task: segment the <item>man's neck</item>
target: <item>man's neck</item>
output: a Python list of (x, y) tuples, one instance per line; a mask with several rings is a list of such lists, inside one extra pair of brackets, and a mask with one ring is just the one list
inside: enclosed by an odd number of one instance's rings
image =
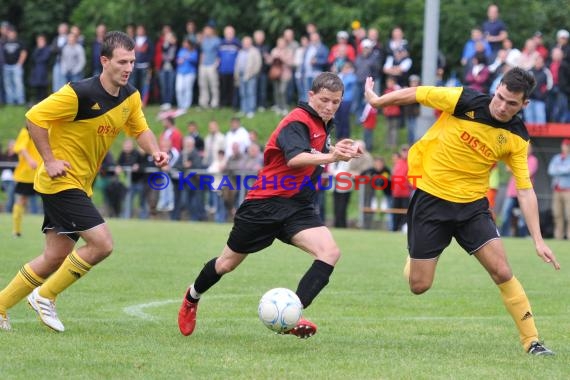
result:
[(113, 96), (118, 96), (120, 91), (120, 87), (116, 86), (115, 86), (109, 81), (107, 79), (102, 73), (99, 77), (100, 82), (104, 90), (108, 93)]

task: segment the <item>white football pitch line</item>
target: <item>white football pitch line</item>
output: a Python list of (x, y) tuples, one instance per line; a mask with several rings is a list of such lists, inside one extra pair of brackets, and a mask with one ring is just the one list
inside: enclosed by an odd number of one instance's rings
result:
[[(329, 321), (336, 321), (340, 322), (344, 321), (364, 323), (373, 323), (381, 321), (418, 321), (447, 322), (501, 320), (510, 320), (509, 315), (501, 315), (473, 316), (380, 316), (372, 317), (350, 316), (342, 317), (344, 316), (325, 317)], [(127, 316), (120, 318), (97, 318), (76, 316), (62, 316), (62, 322), (69, 322), (102, 323), (116, 322), (118, 323), (132, 321), (131, 317), (147, 322), (156, 322), (168, 319), (172, 319), (172, 316), (166, 317), (158, 317), (143, 311), (146, 309), (154, 308), (174, 303), (178, 303), (180, 300), (165, 300), (133, 305), (123, 308), (123, 311)], [(11, 324), (34, 324), (41, 323), (37, 317), (11, 318)], [(551, 315), (541, 315), (537, 317), (540, 320), (564, 320), (563, 316)], [(208, 317), (208, 321), (218, 321), (227, 320), (227, 318), (216, 318)], [(232, 320), (249, 320), (252, 318), (240, 318), (232, 317)]]
[(173, 303), (177, 303), (182, 302), (178, 299), (174, 300), (156, 301), (147, 303), (137, 304), (123, 308), (123, 311), (128, 315), (149, 321), (156, 320), (158, 319), (152, 315), (145, 312), (144, 310), (150, 308), (154, 308)]
[[(137, 304), (125, 307), (123, 310), (128, 315), (139, 318), (144, 320), (151, 321), (161, 319), (155, 317), (152, 315), (145, 312), (144, 310), (150, 308), (154, 308), (173, 303), (181, 303), (181, 299), (169, 299), (171, 300), (157, 301), (147, 303)], [(243, 297), (247, 297), (250, 295), (229, 294), (224, 295), (216, 295), (208, 296), (208, 298), (220, 299), (235, 298)]]
[[(463, 316), (380, 316), (373, 317), (349, 316), (344, 317), (337, 315), (333, 317), (326, 317), (327, 320), (342, 321), (356, 321), (373, 323), (377, 321), (478, 321), (504, 319), (507, 320), (511, 318), (505, 314), (499, 315)], [(122, 310), (126, 315), (148, 322), (165, 320), (167, 318), (163, 316), (156, 316), (152, 314), (152, 309), (160, 308), (167, 305), (180, 303), (181, 299), (169, 299), (136, 304), (124, 307)], [(108, 322), (112, 321), (119, 322), (129, 320), (125, 318), (94, 318), (75, 316), (62, 316), (63, 320), (78, 322), (84, 321), (91, 322)], [(37, 318), (29, 317), (31, 318), (11, 318), (12, 323), (39, 323)], [(218, 299), (242, 297), (250, 296), (246, 295), (226, 294), (228, 295), (212, 295), (207, 297), (210, 299), (214, 298)], [(556, 315), (539, 315), (537, 319), (546, 319), (553, 320), (562, 319), (562, 316)], [(213, 320), (217, 318), (207, 318)]]
[[(349, 320), (369, 321), (370, 322), (382, 320), (385, 321), (470, 321), (506, 319), (511, 319), (505, 313), (500, 315), (474, 316), (386, 316), (370, 317), (350, 316), (344, 317), (336, 315), (332, 318), (328, 318), (336, 321)], [(179, 304), (181, 299), (170, 299), (172, 300), (157, 301), (132, 305), (127, 307), (123, 308), (124, 313), (133, 317), (148, 321), (156, 321), (163, 318), (153, 316), (144, 310), (150, 309), (174, 303)], [(558, 319), (562, 317), (556, 315), (552, 316), (540, 315), (538, 319)], [(218, 298), (239, 297), (239, 295), (218, 295), (209, 297), (213, 298)]]

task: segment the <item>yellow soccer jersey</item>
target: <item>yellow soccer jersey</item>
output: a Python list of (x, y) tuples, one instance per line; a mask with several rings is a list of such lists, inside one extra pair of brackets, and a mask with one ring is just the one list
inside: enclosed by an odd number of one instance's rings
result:
[[(18, 163), (14, 171), (14, 181), (22, 183), (33, 183), (37, 168), (41, 165), (42, 159), (33, 142), (26, 127), (22, 128), (15, 142), (14, 150), (18, 155)], [(26, 150), (31, 159), (35, 161), (37, 164), (36, 168), (32, 168), (22, 153), (23, 150)]]
[(31, 122), (49, 131), (49, 141), (55, 158), (68, 161), (71, 166), (66, 175), (52, 179), (48, 176), (44, 166), (40, 166), (36, 176), (34, 188), (41, 193), (51, 194), (72, 188), (83, 189), (90, 197), (92, 194), (92, 186), (101, 164), (117, 135), (123, 130), (129, 135), (136, 137), (149, 128), (142, 110), (140, 95), (136, 88), (129, 84), (121, 89), (117, 97), (111, 95), (104, 90), (97, 76), (82, 81), (68, 84), (29, 110), (25, 115)]
[(416, 99), (419, 103), (442, 111), (441, 116), (419, 141), (413, 145), (409, 152), (408, 160), (409, 166), (409, 176), (421, 176), (416, 183), (417, 187), (433, 195), (452, 202), (463, 203), (471, 202), (485, 197), (489, 184), (490, 172), (496, 162), (502, 159), (512, 170), (518, 189), (532, 188), (527, 163), (527, 153), (529, 141), (528, 133), (521, 119), (516, 117), (509, 122), (503, 123), (492, 118), (489, 109), (491, 97), (474, 91), (468, 88), (453, 88), (422, 86), (417, 88)]

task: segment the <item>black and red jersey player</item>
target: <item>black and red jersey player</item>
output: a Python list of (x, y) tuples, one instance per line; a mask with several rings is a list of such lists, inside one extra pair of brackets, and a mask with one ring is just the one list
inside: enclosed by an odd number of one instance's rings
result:
[[(325, 72), (316, 77), (308, 94), (308, 102), (302, 102), (281, 121), (270, 137), (264, 152), (264, 165), (245, 200), (237, 210), (230, 235), (221, 255), (208, 261), (186, 293), (177, 318), (182, 335), (191, 335), (195, 327), (197, 306), (201, 295), (218, 282), (223, 275), (233, 270), (251, 253), (257, 252), (270, 246), (276, 238), (284, 242), (298, 247), (314, 257), (314, 262), (299, 282), (296, 292), (304, 308), (308, 307), (314, 299), (327, 284), (340, 255), (339, 249), (330, 232), (316, 212), (314, 199), (324, 164), (340, 161), (347, 161), (361, 154), (351, 139), (340, 140), (335, 146), (330, 146), (330, 134), (333, 127), (333, 118), (341, 103), (344, 89), (342, 81), (336, 74)], [(317, 326), (303, 317), (294, 329), (286, 332), (306, 339), (315, 334)]]

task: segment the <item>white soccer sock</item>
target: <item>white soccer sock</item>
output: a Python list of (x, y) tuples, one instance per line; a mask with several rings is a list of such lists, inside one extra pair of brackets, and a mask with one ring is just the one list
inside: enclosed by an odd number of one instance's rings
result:
[(195, 288), (193, 283), (190, 287), (190, 295), (192, 298), (197, 300), (200, 299), (201, 295), (201, 293), (196, 292)]

